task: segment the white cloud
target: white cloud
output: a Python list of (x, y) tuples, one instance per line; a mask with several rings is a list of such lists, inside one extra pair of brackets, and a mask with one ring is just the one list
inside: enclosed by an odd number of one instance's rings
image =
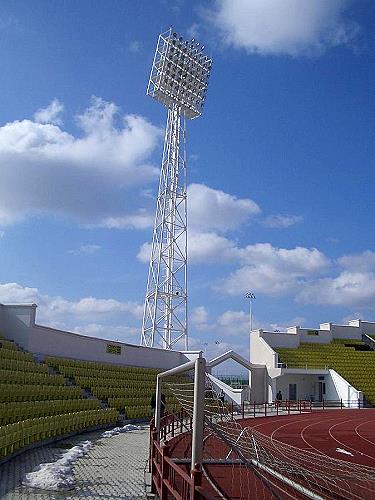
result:
[(189, 223), (190, 227), (196, 231), (207, 231), (211, 230), (224, 231), (235, 229), (248, 222), (249, 218), (260, 213), (260, 209), (258, 205), (250, 199), (240, 199), (223, 191), (213, 189), (203, 184), (192, 184), (188, 186), (188, 197)]
[(0, 239), (2, 239), (5, 235), (5, 231), (0, 230)]
[(217, 321), (218, 326), (222, 328), (226, 331), (229, 329), (230, 334), (237, 333), (238, 329), (244, 332), (249, 332), (249, 314), (247, 314), (243, 311), (238, 311), (228, 310), (220, 315)]
[(143, 312), (143, 306), (135, 302), (123, 302), (110, 298), (85, 297), (77, 301), (71, 301), (59, 296), (50, 296), (42, 293), (36, 288), (25, 287), (16, 283), (2, 283), (0, 287), (0, 303), (6, 304), (15, 303), (34, 303), (38, 305), (37, 319), (39, 323), (45, 324), (53, 327), (93, 335), (97, 332), (98, 336), (116, 338), (120, 337), (124, 340), (130, 341), (136, 330), (129, 322), (140, 324)]
[(143, 45), (142, 41), (136, 40), (134, 40), (128, 43), (128, 51), (134, 54), (139, 54), (143, 49)]
[[(190, 184), (188, 188), (188, 216), (189, 220), (188, 245), (188, 256), (190, 262), (234, 262), (239, 256), (239, 251), (234, 242), (217, 233), (236, 229), (242, 225), (247, 223), (251, 217), (261, 213), (258, 205), (250, 199), (241, 199), (220, 190), (213, 189), (203, 184)], [(151, 249), (151, 243), (147, 242), (142, 245), (137, 256), (140, 261), (149, 262)], [(152, 218), (150, 214), (144, 213), (140, 216), (145, 218), (137, 221), (139, 225), (144, 220), (144, 227), (152, 226)], [(110, 226), (108, 219), (105, 223)]]
[(15, 283), (5, 283), (0, 285), (0, 303), (6, 304), (7, 303), (36, 303), (40, 295), (38, 289), (34, 288), (24, 287)]
[(205, 329), (208, 327), (209, 319), (209, 314), (205, 306), (199, 306), (191, 310), (189, 317), (189, 324), (198, 329), (199, 330)]
[(375, 303), (375, 273), (343, 271), (337, 277), (331, 278), (324, 278), (314, 282), (303, 288), (297, 296), (298, 300), (303, 303), (307, 303), (331, 305), (338, 305), (352, 307), (368, 307), (374, 309)]
[(327, 270), (330, 264), (326, 256), (315, 248), (310, 249), (302, 247), (291, 249), (277, 248), (268, 243), (261, 243), (241, 248), (241, 261), (246, 264), (235, 271), (221, 284), (220, 288), (223, 292), (235, 295), (242, 293), (249, 289), (271, 295), (281, 295), (295, 292), (297, 287), (303, 284), (306, 278), (310, 278)]
[(140, 331), (139, 327), (132, 327), (124, 325), (115, 326), (97, 323), (90, 323), (81, 326), (77, 326), (72, 329), (73, 332), (81, 334), (95, 337), (104, 338), (112, 340), (123, 341), (130, 343), (139, 343)]
[(367, 250), (359, 254), (353, 255), (344, 255), (338, 259), (338, 263), (344, 268), (350, 271), (355, 272), (368, 272), (375, 271), (375, 252)]
[(375, 252), (367, 250), (359, 254), (347, 254), (337, 259), (337, 264), (342, 267), (337, 276), (327, 277), (312, 281), (304, 286), (297, 295), (297, 300), (303, 303), (320, 304), (374, 309), (375, 307)]
[(189, 262), (194, 263), (202, 262), (209, 263), (237, 262), (239, 255), (239, 251), (234, 242), (213, 232), (195, 232), (191, 231), (188, 236), (188, 254)]
[(279, 214), (273, 215), (267, 217), (264, 221), (264, 225), (273, 228), (286, 228), (299, 223), (303, 222), (303, 217), (299, 215), (284, 215)]
[(94, 244), (89, 244), (85, 245), (81, 245), (78, 249), (73, 250), (69, 250), (68, 253), (74, 255), (92, 255), (96, 253), (100, 250), (101, 246)]
[[(213, 232), (200, 232), (188, 231), (188, 259), (191, 264), (199, 263), (203, 262), (212, 264), (216, 263), (233, 262), (237, 262), (240, 255), (240, 251), (236, 246), (234, 242)], [(142, 244), (137, 255), (137, 257), (141, 262), (148, 263), (150, 259), (152, 244), (147, 242)]]
[(199, 38), (199, 34), (200, 28), (198, 23), (194, 23), (186, 30), (187, 37), (196, 39)]
[(269, 54), (284, 54), (295, 56), (302, 54), (318, 54), (330, 47), (352, 43), (358, 31), (358, 25), (346, 18), (345, 14), (352, 2), (348, 0), (238, 0), (216, 0), (214, 11), (206, 11), (206, 19), (214, 25), (224, 43), (231, 46), (244, 49), (250, 53)]
[(119, 118), (118, 106), (98, 98), (93, 98), (92, 105), (76, 118), (78, 126), (82, 129), (82, 137), (75, 137), (52, 123), (39, 123), (28, 120), (17, 121), (0, 126), (0, 224), (9, 224), (28, 216), (40, 213), (73, 217), (83, 223), (103, 225), (106, 220), (112, 221), (129, 215), (124, 207), (135, 194), (130, 192), (129, 188), (149, 182), (158, 177), (158, 169), (149, 164), (149, 159), (161, 136), (160, 130), (141, 116), (133, 115), (124, 115), (120, 127), (114, 124)]
[(102, 221), (100, 225), (104, 227), (110, 228), (121, 229), (129, 228), (134, 229), (145, 229), (153, 227), (154, 218), (154, 214), (150, 213), (143, 209), (141, 209), (136, 213), (118, 217), (110, 217), (106, 218)]
[(60, 125), (62, 122), (60, 116), (63, 110), (64, 110), (64, 106), (58, 99), (54, 99), (46, 108), (41, 108), (34, 114), (34, 118), (35, 122), (43, 124), (49, 123), (50, 124)]
[(148, 263), (150, 260), (152, 246), (151, 243), (146, 242), (142, 244), (138, 252), (137, 257), (138, 260), (144, 263)]
[(287, 328), (293, 326), (300, 326), (304, 325), (305, 321), (306, 321), (304, 317), (300, 316), (297, 316), (288, 321), (276, 322), (272, 322), (268, 324), (262, 324), (262, 327), (264, 330), (276, 332), (274, 331), (285, 332)]

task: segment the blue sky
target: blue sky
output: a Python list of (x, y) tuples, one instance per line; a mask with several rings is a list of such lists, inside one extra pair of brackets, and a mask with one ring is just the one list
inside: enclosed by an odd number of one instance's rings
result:
[(244, 353), (247, 344), (248, 306), (243, 293), (255, 291), (254, 326), (273, 330), (296, 324), (313, 327), (324, 321), (342, 322), (353, 316), (375, 321), (374, 147), (374, 44), (375, 4), (369, 0), (260, 0), (144, 1), (2, 0), (0, 8), (0, 257), (0, 303), (37, 302), (38, 322), (83, 333), (138, 343), (147, 274), (147, 244), (150, 240), (166, 112), (161, 105), (144, 95), (158, 33), (172, 25), (185, 37), (193, 36), (206, 45), (214, 61), (204, 116), (188, 123), (188, 164), (190, 231), (189, 299), (191, 348), (199, 348), (207, 342), (210, 356), (231, 347)]

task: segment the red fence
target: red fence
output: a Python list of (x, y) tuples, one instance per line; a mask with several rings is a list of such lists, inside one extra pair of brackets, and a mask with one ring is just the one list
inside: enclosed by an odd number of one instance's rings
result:
[[(157, 431), (151, 424), (150, 437), (150, 470), (152, 479), (152, 483), (151, 487), (152, 493), (157, 494), (160, 500), (166, 500), (171, 497), (178, 500), (202, 500), (200, 499), (212, 500), (212, 497), (205, 492), (202, 486), (202, 469), (196, 464), (189, 475), (179, 464), (176, 464), (170, 456), (170, 445), (166, 438), (173, 438), (179, 434), (188, 431), (192, 428), (192, 420), (190, 416), (183, 412), (179, 412), (181, 413), (168, 415), (162, 418), (159, 437)], [(163, 445), (159, 442), (164, 439)]]

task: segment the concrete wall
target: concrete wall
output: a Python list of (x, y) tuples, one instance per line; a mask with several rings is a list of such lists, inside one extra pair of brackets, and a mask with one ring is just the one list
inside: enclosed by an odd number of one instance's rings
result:
[(331, 330), (318, 329), (304, 328), (299, 328), (300, 342), (317, 343), (330, 343), (333, 337)]
[(303, 374), (284, 374), (277, 378), (277, 385), (276, 389), (281, 391), (283, 399), (289, 399), (289, 384), (296, 384), (297, 393), (296, 394), (296, 398), (302, 400), (310, 400), (310, 398), (316, 399), (316, 384), (319, 382), (318, 375), (310, 375), (305, 373)]
[(299, 342), (298, 327), (293, 327), (288, 329), (287, 333), (283, 333), (269, 332), (263, 330), (259, 330), (261, 338), (263, 338), (270, 346), (276, 347), (295, 348), (299, 346)]
[(350, 326), (355, 326), (360, 327), (361, 331), (362, 334), (373, 335), (375, 335), (375, 322), (369, 322), (358, 319), (356, 320), (350, 320), (349, 323)]
[(296, 384), (297, 394), (297, 399), (309, 400), (311, 398), (317, 402), (319, 399), (319, 382), (325, 382), (325, 393), (323, 397), (325, 401), (343, 401), (343, 405), (347, 407), (357, 407), (359, 398), (362, 403), (363, 399), (363, 394), (354, 387), (335, 371), (331, 369), (327, 371), (319, 370), (296, 370), (284, 370), (281, 376), (276, 379), (276, 391), (281, 390), (283, 399), (289, 399), (289, 384)]
[(361, 339), (362, 335), (361, 327), (354, 326), (350, 325), (341, 325), (330, 323), (320, 324), (320, 329), (325, 329), (329, 324), (332, 338), (343, 339)]
[(263, 403), (267, 401), (267, 383), (268, 377), (266, 368), (253, 368), (249, 374), (250, 396), (250, 402)]
[[(161, 349), (144, 347), (67, 332), (35, 324), (36, 305), (26, 305), (22, 306), (0, 306), (0, 331), (4, 332), (5, 336), (15, 341), (23, 348), (42, 358), (47, 355), (86, 360), (144, 367), (168, 369), (189, 361), (185, 355), (177, 351), (168, 351)], [(108, 344), (121, 347), (121, 354), (113, 354), (106, 352)]]
[(327, 390), (327, 399), (336, 400), (342, 400), (345, 407), (356, 407), (359, 399), (362, 404), (363, 400), (363, 393), (355, 388), (348, 382), (339, 374), (335, 370), (329, 369), (330, 375), (326, 384)]
[[(277, 366), (277, 355), (270, 345), (274, 345), (267, 341), (267, 333), (262, 330), (251, 331), (250, 340), (250, 362), (256, 364), (262, 364), (268, 367), (273, 368)], [(266, 338), (263, 338), (264, 334)]]

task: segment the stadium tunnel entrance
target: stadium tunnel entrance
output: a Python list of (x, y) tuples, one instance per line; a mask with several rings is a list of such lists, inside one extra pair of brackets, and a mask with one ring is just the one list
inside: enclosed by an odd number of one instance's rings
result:
[[(207, 363), (207, 369), (210, 378), (213, 383), (218, 389), (223, 391), (227, 397), (239, 405), (246, 401), (259, 403), (263, 403), (267, 401), (268, 383), (268, 378), (267, 369), (265, 365), (251, 363), (234, 351), (231, 350), (213, 359)], [(249, 385), (240, 389), (234, 389), (222, 381), (218, 379), (211, 374), (211, 370), (216, 366), (230, 359), (233, 360), (248, 370), (249, 370)]]

